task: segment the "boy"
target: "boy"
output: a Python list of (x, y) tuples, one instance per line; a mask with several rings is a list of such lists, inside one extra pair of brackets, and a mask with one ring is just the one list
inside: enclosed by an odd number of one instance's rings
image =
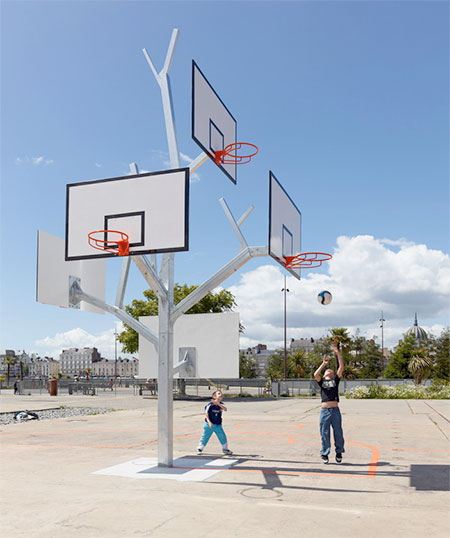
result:
[(222, 403), (223, 396), (222, 391), (218, 390), (213, 392), (211, 401), (205, 407), (206, 412), (205, 416), (203, 433), (197, 448), (197, 454), (201, 454), (204, 448), (211, 437), (212, 433), (216, 434), (222, 446), (222, 452), (226, 455), (231, 455), (232, 451), (228, 449), (227, 438), (222, 426), (222, 411), (227, 411), (227, 408)]
[(332, 369), (327, 368), (324, 373), (323, 378), (321, 378), (321, 372), (324, 367), (328, 367), (330, 358), (325, 358), (314, 374), (314, 377), (318, 384), (321, 390), (322, 406), (320, 417), (320, 431), (322, 443), (322, 447), (320, 453), (323, 463), (328, 464), (328, 457), (331, 448), (330, 437), (330, 426), (333, 427), (336, 454), (335, 459), (339, 465), (342, 461), (342, 455), (344, 452), (344, 439), (343, 435), (341, 414), (338, 406), (339, 398), (339, 384), (345, 366), (337, 345), (333, 344), (331, 348), (337, 357), (339, 365), (336, 376)]

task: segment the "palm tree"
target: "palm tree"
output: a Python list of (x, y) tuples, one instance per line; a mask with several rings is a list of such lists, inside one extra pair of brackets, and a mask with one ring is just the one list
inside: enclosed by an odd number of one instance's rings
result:
[(421, 352), (414, 355), (411, 358), (408, 365), (408, 369), (413, 376), (416, 384), (421, 384), (422, 381), (430, 375), (433, 367), (433, 360), (429, 357), (421, 349)]
[(304, 350), (299, 350), (290, 355), (289, 361), (289, 370), (293, 371), (293, 372), (297, 378), (301, 377), (305, 375), (306, 367), (306, 356)]
[(9, 386), (10, 378), (10, 370), (11, 366), (17, 364), (17, 358), (8, 355), (8, 356), (5, 357), (5, 361), (7, 364), (7, 386)]
[(348, 333), (348, 329), (344, 328), (334, 328), (329, 331), (330, 334), (327, 338), (327, 344), (337, 344), (343, 354), (347, 353), (352, 343), (351, 337)]

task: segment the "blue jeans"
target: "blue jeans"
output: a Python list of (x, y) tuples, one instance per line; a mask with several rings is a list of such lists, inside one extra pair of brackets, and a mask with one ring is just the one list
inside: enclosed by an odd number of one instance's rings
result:
[(201, 438), (199, 442), (198, 448), (203, 448), (208, 442), (212, 434), (215, 433), (224, 450), (228, 449), (227, 440), (226, 435), (221, 425), (213, 424), (211, 428), (205, 420), (203, 432)]
[(331, 447), (330, 436), (330, 427), (333, 427), (335, 446), (336, 453), (344, 453), (344, 439), (343, 435), (341, 414), (338, 407), (334, 407), (326, 409), (322, 407), (320, 417), (320, 431), (322, 443), (322, 447), (320, 453), (322, 455), (329, 455)]

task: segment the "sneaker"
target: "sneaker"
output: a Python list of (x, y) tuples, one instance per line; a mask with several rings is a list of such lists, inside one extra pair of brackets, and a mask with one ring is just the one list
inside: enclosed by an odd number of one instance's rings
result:
[(338, 464), (342, 463), (342, 453), (336, 453), (336, 455), (335, 459)]
[(199, 447), (197, 449), (197, 453), (198, 455), (202, 454), (203, 450), (203, 448)]
[(231, 455), (234, 453), (231, 450), (227, 449), (223, 449), (223, 454), (226, 455)]
[(321, 455), (321, 458), (324, 464), (328, 464), (329, 460), (329, 459), (327, 455)]

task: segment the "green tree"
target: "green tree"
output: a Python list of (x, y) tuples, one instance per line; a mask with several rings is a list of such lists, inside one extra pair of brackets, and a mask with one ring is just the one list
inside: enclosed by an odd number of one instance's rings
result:
[(251, 356), (246, 355), (245, 353), (241, 352), (239, 358), (239, 378), (255, 378), (257, 374), (257, 364), (255, 359)]
[(320, 343), (316, 343), (314, 347), (313, 351), (306, 354), (305, 361), (306, 365), (305, 372), (305, 378), (312, 378), (314, 373), (322, 362), (323, 358), (327, 353), (322, 354), (321, 347)]
[(7, 386), (9, 386), (10, 380), (10, 372), (11, 366), (15, 366), (13, 365), (17, 364), (17, 358), (16, 358), (12, 356), (8, 355), (5, 357), (5, 361), (7, 365)]
[(435, 359), (434, 362), (435, 366), (432, 374), (434, 378), (449, 381), (450, 379), (450, 328), (447, 328), (443, 330), (441, 334), (433, 343), (433, 351)]
[(302, 350), (297, 350), (297, 351), (290, 353), (288, 361), (288, 377), (293, 377), (298, 378), (305, 377), (307, 370), (307, 353)]
[(284, 350), (278, 349), (268, 358), (267, 365), (267, 375), (271, 381), (276, 381), (282, 379), (284, 374)]
[(337, 344), (342, 354), (346, 354), (351, 350), (352, 340), (348, 332), (348, 328), (334, 328), (329, 330), (329, 334), (326, 339), (328, 346), (332, 344)]
[[(236, 305), (234, 297), (228, 290), (222, 290), (217, 293), (209, 293), (202, 299), (187, 311), (186, 314), (210, 313), (218, 313), (232, 310)], [(131, 304), (125, 307), (125, 310), (136, 319), (142, 316), (156, 316), (158, 313), (158, 298), (151, 288), (142, 292), (146, 300), (133, 300)], [(124, 324), (124, 330), (118, 335), (118, 339), (122, 346), (122, 352), (135, 353), (138, 351), (138, 334), (130, 327)], [(192, 286), (175, 284), (174, 289), (174, 303), (177, 304), (196, 289), (199, 286)]]
[(410, 378), (412, 377), (408, 367), (409, 362), (413, 356), (417, 354), (417, 345), (415, 337), (413, 334), (406, 334), (403, 339), (400, 339), (391, 357), (387, 366), (384, 371), (383, 376), (385, 378)]
[(338, 368), (338, 363), (337, 358), (334, 353), (330, 348), (331, 344), (337, 344), (340, 350), (341, 354), (346, 366), (345, 367), (343, 376), (348, 379), (353, 377), (353, 375), (357, 375), (357, 370), (354, 364), (354, 358), (350, 352), (352, 348), (352, 340), (347, 328), (332, 328), (324, 340), (315, 344), (314, 351), (322, 360), (325, 356), (331, 358), (330, 367), (336, 372)]
[(382, 359), (382, 355), (380, 347), (375, 341), (374, 339), (368, 340), (364, 339), (359, 356), (357, 358), (358, 362), (357, 366), (360, 378), (377, 378), (381, 375), (383, 368)]
[(425, 349), (418, 349), (414, 355), (411, 358), (408, 364), (408, 369), (413, 376), (416, 384), (421, 384), (422, 381), (428, 377), (429, 377), (433, 369), (433, 362), (432, 358), (428, 355)]

